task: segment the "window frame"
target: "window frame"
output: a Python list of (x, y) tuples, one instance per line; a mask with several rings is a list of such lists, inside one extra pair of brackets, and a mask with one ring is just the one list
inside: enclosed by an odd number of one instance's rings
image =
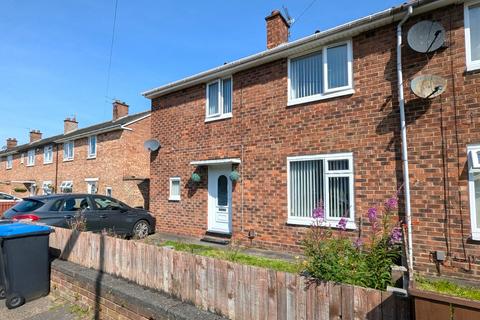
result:
[[(73, 193), (73, 181), (69, 180), (64, 180), (66, 181), (62, 181), (59, 188), (60, 192), (64, 194)], [(69, 192), (65, 192), (64, 189), (66, 188), (70, 188), (71, 191)]]
[[(289, 106), (327, 99), (346, 95), (350, 95), (354, 93), (353, 72), (353, 58), (352, 39), (347, 40), (334, 43), (293, 55), (288, 57), (287, 69), (287, 95), (288, 97), (287, 106)], [(322, 52), (322, 66), (323, 70), (322, 79), (322, 93), (298, 98), (292, 98), (291, 91), (291, 60), (305, 56), (305, 57), (316, 52)], [(328, 88), (328, 61), (327, 52), (329, 48), (340, 46), (347, 44), (347, 73), (348, 84), (345, 86), (334, 88)]]
[[(63, 161), (73, 161), (74, 159), (74, 140), (70, 140), (63, 143)], [(71, 144), (71, 150), (72, 156), (70, 157), (67, 156), (66, 151), (66, 145), (69, 145), (67, 144)]]
[[(35, 165), (36, 152), (35, 148), (33, 149), (29, 149), (27, 152), (27, 162), (26, 166), (29, 167), (31, 167)], [(32, 154), (33, 152), (33, 156), (32, 158)]]
[[(169, 201), (180, 201), (181, 199), (181, 178), (179, 177), (170, 177), (169, 182)], [(178, 195), (174, 195), (172, 194), (173, 188), (172, 190), (173, 183), (174, 181), (178, 181), (179, 185), (179, 193)]]
[(471, 234), (471, 239), (479, 241), (480, 239), (480, 221), (477, 221), (476, 207), (475, 194), (475, 184), (474, 173), (480, 173), (480, 168), (475, 165), (475, 161), (473, 161), (473, 153), (480, 152), (480, 144), (475, 145), (467, 145), (468, 177), (469, 205), (470, 216)]
[[(353, 230), (357, 229), (355, 221), (355, 209), (354, 180), (353, 153), (350, 152), (346, 153), (341, 153), (321, 154), (301, 156), (295, 156), (287, 157), (287, 207), (288, 213), (287, 224), (311, 226), (315, 219), (312, 217), (300, 217), (291, 215), (291, 195), (290, 184), (291, 180), (290, 167), (292, 162), (296, 162), (318, 160), (323, 160), (323, 168), (324, 180), (323, 184), (324, 192), (324, 198), (325, 220), (323, 223), (324, 226), (336, 227), (341, 218), (339, 217), (328, 217), (329, 211), (329, 199), (328, 195), (329, 179), (331, 177), (348, 177), (350, 180), (349, 186), (350, 216), (347, 220), (346, 229)], [(328, 161), (332, 160), (348, 160), (349, 166), (349, 170), (328, 170)]]
[(7, 155), (6, 158), (6, 170), (9, 170), (13, 168), (13, 155)]
[[(110, 197), (114, 196), (113, 195), (113, 188), (111, 187), (106, 187), (105, 190), (105, 196)], [(110, 195), (109, 193), (110, 190)]]
[[(42, 191), (43, 195), (49, 195), (53, 193), (54, 189), (55, 188), (48, 188), (49, 185), (52, 185), (52, 181), (43, 181), (42, 184)], [(46, 192), (46, 190), (50, 190), (50, 193)]]
[(470, 25), (469, 8), (480, 4), (480, 1), (466, 1), (464, 4), (464, 29), (465, 45), (466, 71), (472, 71), (480, 69), (480, 60), (472, 60), (471, 55), (470, 29)]
[[(48, 145), (44, 147), (43, 156), (43, 164), (52, 164), (53, 162), (53, 145)], [(50, 154), (50, 158), (48, 161), (46, 156), (47, 154), (47, 152), (51, 153)]]
[[(205, 117), (205, 122), (208, 122), (223, 119), (231, 118), (233, 115), (233, 76), (227, 76), (225, 77), (219, 78), (209, 82), (206, 85), (206, 91), (205, 89), (206, 94)], [(218, 108), (219, 112), (214, 114), (209, 114), (209, 86), (216, 83), (218, 84), (218, 101), (219, 105)], [(231, 102), (231, 111), (227, 113), (224, 113), (224, 105), (223, 88), (223, 84), (224, 80), (230, 80)]]
[[(97, 145), (98, 147), (97, 140), (97, 135), (92, 135), (88, 137), (88, 146), (87, 159), (95, 159), (97, 155)], [(93, 154), (91, 151), (91, 142), (94, 137), (95, 141), (95, 151)]]

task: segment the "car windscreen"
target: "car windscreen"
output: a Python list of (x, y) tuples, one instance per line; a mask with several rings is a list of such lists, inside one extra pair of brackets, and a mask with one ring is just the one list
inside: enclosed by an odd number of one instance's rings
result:
[(5, 218), (9, 218), (17, 213), (24, 213), (31, 212), (43, 206), (44, 202), (38, 200), (28, 199), (27, 199), (21, 202), (20, 202), (11, 208), (5, 214)]

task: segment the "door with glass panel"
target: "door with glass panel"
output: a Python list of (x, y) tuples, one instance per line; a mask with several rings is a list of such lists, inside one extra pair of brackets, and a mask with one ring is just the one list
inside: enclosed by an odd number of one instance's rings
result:
[(231, 234), (231, 210), (232, 188), (232, 183), (229, 177), (231, 170), (231, 166), (210, 166), (208, 169), (208, 195), (209, 199), (208, 212), (208, 230), (212, 232)]

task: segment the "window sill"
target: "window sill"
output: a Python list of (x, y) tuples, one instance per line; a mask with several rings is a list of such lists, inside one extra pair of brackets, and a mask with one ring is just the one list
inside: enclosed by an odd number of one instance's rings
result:
[(467, 63), (466, 67), (466, 71), (468, 72), (480, 70), (480, 61), (473, 61), (468, 63)]
[(10, 168), (6, 168), (6, 170), (12, 170), (12, 167), (8, 167)]
[(96, 155), (92, 156), (89, 156), (85, 159), (89, 160), (96, 159)]
[(170, 197), (168, 200), (168, 201), (173, 202), (180, 202), (180, 198), (174, 198)]
[(229, 114), (225, 114), (218, 116), (207, 117), (205, 120), (205, 123), (220, 120), (232, 118), (232, 114), (231, 113)]
[(26, 167), (33, 167), (35, 165), (33, 164), (27, 164)]
[(319, 95), (304, 97), (296, 99), (289, 100), (286, 106), (290, 106), (311, 102), (325, 100), (343, 96), (355, 94), (355, 90), (352, 88), (349, 89), (332, 92), (325, 93), (321, 95)]
[[(310, 218), (289, 217), (286, 224), (304, 226), (310, 227), (314, 221), (314, 220), (315, 219), (311, 218)], [(340, 220), (327, 220), (320, 226), (325, 227), (329, 227), (333, 229), (340, 229), (337, 225), (339, 221)], [(348, 230), (357, 230), (357, 227), (354, 221), (347, 221), (346, 228)]]
[(53, 161), (49, 162), (45, 162), (42, 164), (46, 165), (53, 164)]
[(480, 241), (480, 232), (472, 232), (471, 237), (472, 240), (476, 241)]
[(63, 162), (70, 162), (74, 160), (73, 158), (71, 159), (63, 159)]

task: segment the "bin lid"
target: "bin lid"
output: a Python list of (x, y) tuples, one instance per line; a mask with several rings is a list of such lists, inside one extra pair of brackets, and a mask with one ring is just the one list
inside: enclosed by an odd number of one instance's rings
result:
[(35, 225), (31, 224), (19, 223), (11, 223), (9, 224), (0, 224), (0, 238), (13, 238), (28, 235), (43, 234), (47, 234), (52, 232), (51, 228), (47, 226)]

